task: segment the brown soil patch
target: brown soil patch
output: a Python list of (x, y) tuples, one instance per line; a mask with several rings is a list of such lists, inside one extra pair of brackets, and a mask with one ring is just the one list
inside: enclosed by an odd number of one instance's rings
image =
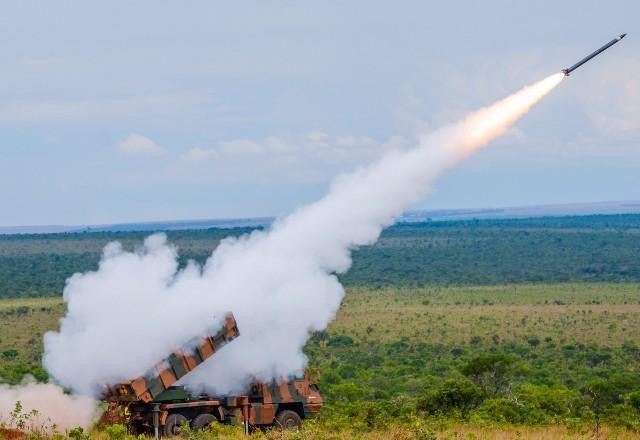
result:
[(21, 440), (27, 437), (27, 433), (23, 431), (17, 429), (5, 428), (0, 428), (0, 438), (4, 440)]

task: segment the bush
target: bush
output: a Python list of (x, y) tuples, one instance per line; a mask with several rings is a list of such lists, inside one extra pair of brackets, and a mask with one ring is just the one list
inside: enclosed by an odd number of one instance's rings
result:
[(625, 399), (627, 403), (638, 411), (640, 411), (640, 391), (635, 391), (628, 394)]
[(531, 409), (523, 405), (519, 405), (510, 399), (499, 397), (501, 398), (493, 398), (485, 400), (473, 414), (473, 421), (482, 423), (491, 422), (515, 424), (525, 424), (528, 420), (528, 413), (531, 413)]
[(606, 410), (605, 420), (611, 425), (625, 428), (633, 430), (637, 430), (640, 426), (640, 423), (638, 411), (632, 406), (627, 404), (619, 404), (621, 405), (616, 405)]
[(90, 435), (84, 431), (82, 427), (77, 427), (68, 431), (67, 435), (70, 439), (77, 440), (88, 440), (90, 439)]
[(623, 403), (625, 396), (628, 396), (629, 390), (637, 390), (640, 386), (640, 377), (636, 374), (618, 374), (606, 380), (602, 379), (593, 380), (584, 385), (581, 389), (583, 395), (590, 408), (595, 414), (599, 414), (606, 408), (614, 405)]
[(104, 432), (106, 433), (110, 440), (123, 440), (127, 435), (127, 426), (120, 424), (115, 424), (111, 425), (106, 425), (104, 428)]
[(18, 356), (18, 351), (14, 349), (7, 349), (2, 352), (2, 357), (5, 359), (12, 359)]
[(561, 421), (570, 416), (573, 412), (580, 404), (580, 394), (563, 386), (559, 386), (551, 387), (544, 385), (524, 384), (518, 390), (518, 400), (529, 407), (539, 410), (544, 417), (549, 419), (548, 422), (554, 422)]
[(528, 344), (533, 347), (536, 347), (541, 344), (539, 343), (541, 342), (539, 338), (535, 337), (534, 337), (527, 339)]
[(329, 340), (327, 344), (329, 347), (348, 347), (354, 345), (354, 339), (347, 335), (337, 335), (329, 338)]
[(465, 418), (469, 411), (479, 405), (483, 397), (483, 393), (481, 389), (469, 380), (464, 378), (460, 379), (449, 379), (443, 383), (434, 390), (426, 392), (417, 402), (417, 409), (432, 414), (442, 414), (453, 411), (459, 411)]

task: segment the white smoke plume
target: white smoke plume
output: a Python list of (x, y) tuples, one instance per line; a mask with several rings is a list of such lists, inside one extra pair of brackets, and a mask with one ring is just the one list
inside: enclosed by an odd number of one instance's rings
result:
[(221, 320), (225, 312), (232, 311), (236, 317), (241, 336), (187, 377), (188, 384), (205, 386), (208, 390), (219, 393), (240, 392), (251, 378), (266, 380), (298, 373), (305, 366), (306, 360), (301, 350), (311, 331), (324, 329), (335, 315), (345, 291), (334, 274), (349, 270), (353, 248), (376, 242), (383, 228), (405, 209), (425, 196), (436, 178), (476, 150), (502, 134), (563, 79), (559, 72), (498, 102), (471, 114), (462, 121), (422, 137), (417, 148), (389, 153), (375, 163), (335, 180), (328, 194), (317, 202), (302, 208), (277, 223), (268, 232), (256, 232), (240, 238), (224, 240), (202, 268), (192, 264), (178, 271), (177, 251), (162, 234), (152, 235), (136, 252), (125, 252), (118, 243), (108, 244), (98, 271), (75, 275), (69, 279), (63, 295), (69, 307), (58, 331), (45, 335), (45, 367), (59, 383), (81, 393), (96, 394), (104, 383), (116, 383), (142, 374), (151, 366), (185, 341)]
[[(49, 433), (54, 430), (60, 432), (77, 427), (87, 428), (91, 426), (95, 413), (96, 406), (92, 398), (85, 396), (76, 396), (65, 394), (59, 386), (52, 384), (45, 384), (27, 383), (20, 386), (13, 386), (0, 385), (0, 424), (17, 429), (22, 422), (25, 426), (20, 429)], [(22, 407), (20, 412), (12, 417), (18, 401)], [(37, 413), (30, 414), (34, 409)]]

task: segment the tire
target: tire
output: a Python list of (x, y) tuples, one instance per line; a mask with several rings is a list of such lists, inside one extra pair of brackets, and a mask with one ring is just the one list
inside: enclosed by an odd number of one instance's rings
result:
[(163, 430), (163, 434), (168, 437), (173, 436), (179, 434), (180, 430), (182, 424), (188, 422), (187, 418), (181, 414), (174, 413), (169, 415), (166, 420)]
[(128, 433), (133, 436), (137, 437), (139, 435), (144, 433), (144, 430), (139, 421), (132, 421), (127, 425), (128, 429)]
[(193, 430), (200, 430), (205, 429), (211, 425), (212, 423), (216, 423), (218, 421), (214, 415), (208, 413), (204, 413), (199, 415), (193, 420), (191, 425)]
[(276, 418), (276, 422), (279, 427), (283, 429), (297, 428), (301, 426), (302, 420), (300, 416), (297, 412), (290, 410), (284, 410), (279, 412)]

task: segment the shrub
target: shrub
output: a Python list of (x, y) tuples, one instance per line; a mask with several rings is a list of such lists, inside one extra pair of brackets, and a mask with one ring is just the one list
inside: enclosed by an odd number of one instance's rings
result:
[(106, 425), (104, 428), (104, 432), (106, 433), (110, 440), (123, 440), (127, 435), (127, 426), (120, 424), (115, 424), (111, 425)]
[(640, 411), (640, 391), (635, 391), (628, 394), (625, 399), (627, 403), (638, 411)]
[(90, 439), (90, 435), (84, 431), (82, 427), (77, 427), (68, 431), (67, 436), (72, 439), (75, 440), (88, 440)]
[(536, 346), (540, 345), (540, 339), (536, 337), (532, 337), (527, 340), (528, 344), (533, 347), (538, 347)]
[(337, 335), (329, 338), (329, 340), (327, 344), (329, 347), (346, 347), (354, 345), (354, 339), (347, 335)]
[(640, 425), (639, 415), (637, 410), (633, 406), (625, 404), (619, 404), (607, 409), (605, 418), (608, 424), (633, 430), (637, 430)]
[(539, 410), (552, 421), (559, 421), (571, 415), (571, 414), (580, 403), (580, 395), (575, 391), (571, 390), (564, 386), (559, 386), (551, 387), (544, 385), (525, 384), (520, 387), (517, 394), (519, 401), (528, 406)]
[(426, 392), (417, 402), (417, 409), (432, 414), (440, 414), (453, 411), (458, 409), (464, 417), (472, 409), (479, 405), (483, 397), (483, 393), (481, 389), (468, 379), (460, 378), (462, 379), (449, 379), (443, 383), (434, 390)]
[(516, 424), (523, 424), (527, 422), (527, 413), (531, 412), (530, 408), (517, 404), (509, 399), (500, 397), (485, 400), (474, 413), (473, 419), (477, 422), (492, 422)]
[(5, 359), (12, 359), (18, 356), (19, 352), (15, 349), (7, 349), (2, 352), (2, 357)]

